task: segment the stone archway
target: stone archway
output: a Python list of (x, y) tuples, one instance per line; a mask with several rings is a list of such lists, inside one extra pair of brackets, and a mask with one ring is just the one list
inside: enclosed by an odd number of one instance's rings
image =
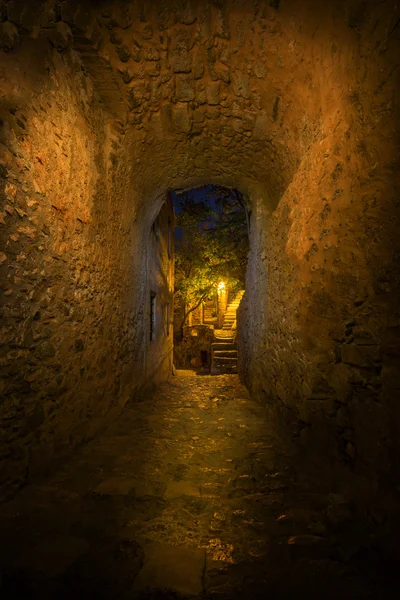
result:
[(248, 277), (247, 330), (241, 339), (248, 356), (242, 374), (253, 393), (268, 405), (279, 423), (289, 423), (308, 445), (315, 438), (344, 475), (356, 472), (363, 484), (392, 476), (398, 462), (388, 459), (398, 451), (396, 346), (397, 322), (392, 316), (396, 305), (396, 191), (398, 184), (396, 73), (398, 50), (398, 9), (394, 3), (264, 1), (245, 3), (234, 0), (148, 2), (102, 2), (97, 9), (89, 2), (43, 2), (41, 11), (33, 3), (1, 2), (0, 36), (3, 97), (1, 102), (5, 240), (1, 260), (4, 273), (5, 361), (5, 446), (13, 444), (13, 459), (7, 454), (5, 480), (18, 485), (29, 473), (41, 468), (42, 458), (95, 433), (144, 383), (143, 359), (145, 334), (143, 314), (146, 265), (145, 237), (167, 190), (213, 182), (240, 188), (253, 199), (252, 249)]

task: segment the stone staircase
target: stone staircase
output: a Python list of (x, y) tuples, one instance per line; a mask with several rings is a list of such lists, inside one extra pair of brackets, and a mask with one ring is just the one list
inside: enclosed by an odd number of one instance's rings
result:
[(239, 291), (234, 300), (227, 306), (224, 318), (223, 326), (223, 330), (227, 330), (236, 329), (236, 312), (239, 305), (244, 294), (244, 290)]
[(240, 291), (236, 296), (232, 303), (227, 306), (222, 330), (214, 330), (214, 341), (212, 344), (212, 356), (211, 375), (220, 374), (237, 373), (237, 362), (238, 354), (236, 340), (236, 312), (245, 291)]

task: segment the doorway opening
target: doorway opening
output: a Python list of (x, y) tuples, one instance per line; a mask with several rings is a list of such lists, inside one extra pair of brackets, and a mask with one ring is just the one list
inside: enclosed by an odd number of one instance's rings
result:
[(237, 353), (236, 338), (238, 309), (245, 290), (245, 279), (249, 248), (250, 222), (250, 203), (237, 189), (214, 185), (207, 185), (188, 190), (171, 192), (171, 197), (176, 215), (175, 250), (174, 364), (178, 368), (197, 368), (215, 373), (237, 372)]

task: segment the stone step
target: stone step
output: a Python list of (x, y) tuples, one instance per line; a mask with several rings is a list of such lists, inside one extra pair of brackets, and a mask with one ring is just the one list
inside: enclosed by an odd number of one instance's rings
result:
[(219, 334), (214, 332), (214, 341), (212, 345), (212, 359), (211, 374), (215, 375), (222, 374), (236, 374), (238, 371), (237, 367), (238, 359), (238, 353), (235, 333), (232, 328), (236, 322), (237, 316), (237, 311), (243, 294), (237, 294), (234, 300), (228, 304), (225, 312), (222, 329)]
[(228, 351), (237, 351), (237, 347), (236, 343), (230, 343), (226, 342), (228, 343), (213, 343), (212, 346), (212, 350), (215, 352), (227, 350)]
[(231, 330), (220, 330), (222, 334), (214, 336), (213, 344), (214, 343), (226, 343), (231, 344), (235, 343), (235, 335), (233, 331)]
[(238, 354), (237, 350), (228, 350), (224, 349), (226, 350), (214, 350), (214, 357), (217, 358), (237, 358)]
[(230, 366), (236, 366), (237, 364), (237, 358), (221, 357), (214, 357), (214, 359), (213, 363), (217, 366), (227, 365)]

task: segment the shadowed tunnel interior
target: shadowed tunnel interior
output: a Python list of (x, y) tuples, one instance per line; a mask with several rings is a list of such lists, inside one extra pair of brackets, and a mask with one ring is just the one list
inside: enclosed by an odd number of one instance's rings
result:
[[(399, 312), (399, 5), (393, 0), (303, 0), (216, 0), (24, 1), (0, 0), (0, 160), (1, 390), (0, 489), (6, 508), (17, 494), (49, 476), (66, 457), (134, 409), (135, 401), (150, 402), (150, 390), (168, 379), (172, 371), (173, 335), (169, 323), (173, 291), (173, 257), (164, 234), (172, 216), (169, 192), (213, 183), (238, 190), (251, 201), (250, 249), (245, 292), (238, 314), (239, 376), (264, 416), (267, 431), (326, 493), (337, 493), (376, 533), (376, 543), (386, 548), (386, 565), (394, 564), (399, 498), (400, 447)], [(151, 332), (154, 310), (165, 320), (157, 333)], [(161, 278), (167, 286), (167, 295), (155, 299), (154, 290)]]

